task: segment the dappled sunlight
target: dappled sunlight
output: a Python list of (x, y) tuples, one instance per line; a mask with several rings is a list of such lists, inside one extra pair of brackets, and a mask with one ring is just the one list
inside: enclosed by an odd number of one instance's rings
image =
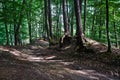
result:
[(64, 48), (65, 50), (70, 48), (72, 46), (70, 45), (68, 46), (67, 46)]
[[(31, 61), (37, 61), (35, 62), (41, 61), (53, 59), (57, 56), (43, 56), (45, 57), (41, 56), (37, 57), (30, 55), (22, 53), (19, 51), (15, 49), (5, 47), (1, 46), (0, 47), (1, 52), (2, 51), (6, 51), (15, 56), (19, 58), (17, 59), (24, 60), (28, 61), (26, 60)], [(36, 48), (35, 46), (34, 49)]]
[(94, 40), (87, 38), (86, 37), (86, 41), (91, 44), (94, 45), (100, 45), (100, 43)]
[(75, 63), (73, 62), (59, 62), (62, 63), (64, 65), (69, 65)]
[(23, 54), (21, 52), (16, 50), (16, 49), (7, 48), (2, 46), (0, 46), (0, 50), (2, 51), (6, 51), (11, 53), (16, 56), (21, 56)]
[(86, 69), (77, 70), (73, 70), (68, 68), (63, 68), (66, 70), (70, 73), (75, 75), (85, 77), (91, 79), (99, 80), (100, 79), (101, 80), (101, 78), (107, 80), (105, 79), (110, 80), (114, 80), (108, 76), (105, 75), (97, 72), (98, 71)]
[[(23, 48), (18, 48), (16, 49), (8, 47), (0, 46), (0, 50), (3, 51), (10, 52), (7, 54), (11, 54), (20, 61), (25, 62), (23, 61), (31, 63), (36, 66), (40, 66), (43, 67), (39, 69), (47, 69), (50, 74), (61, 77), (61, 78), (65, 78), (67, 75), (70, 79), (71, 78), (74, 80), (90, 80), (88, 79), (93, 80), (114, 80), (111, 77), (111, 75), (104, 74), (100, 73), (93, 69), (87, 67), (83, 65), (84, 66), (77, 64), (76, 65), (76, 61), (72, 61), (66, 60), (63, 58), (65, 57), (59, 58), (60, 55), (56, 55), (59, 53), (61, 54), (62, 52), (64, 53), (63, 51), (61, 52), (55, 52), (54, 50), (40, 48), (36, 46), (32, 46), (31, 44), (31, 46)], [(69, 49), (69, 46), (68, 47)]]
[(56, 58), (56, 56), (49, 56), (44, 58), (47, 60), (48, 60)]
[(28, 56), (26, 60), (36, 62), (54, 62), (59, 60), (50, 60), (53, 59), (57, 56), (47, 56), (49, 57), (45, 56), (47, 57), (41, 57), (43, 56), (39, 57), (29, 56), (29, 58)]

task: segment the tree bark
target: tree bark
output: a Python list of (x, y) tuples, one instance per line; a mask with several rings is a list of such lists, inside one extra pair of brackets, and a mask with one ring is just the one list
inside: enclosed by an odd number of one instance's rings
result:
[(63, 0), (63, 15), (64, 27), (64, 33), (68, 35), (69, 34), (68, 21), (67, 15), (66, 12), (67, 12), (66, 7), (66, 0)]
[[(114, 18), (113, 27), (114, 25), (114, 30), (115, 42), (115, 46), (118, 47), (119, 46), (118, 41), (117, 31), (115, 19)], [(113, 9), (113, 14), (115, 17), (115, 11)]]
[(6, 42), (7, 40), (6, 45), (9, 45), (9, 39), (8, 28), (7, 23), (5, 21), (5, 25), (6, 35)]
[[(45, 26), (47, 33), (47, 38), (50, 43), (49, 33), (48, 20), (48, 12), (47, 5), (48, 7), (47, 0), (44, 0), (44, 4), (45, 14)], [(45, 36), (45, 35), (44, 34), (44, 36)]]
[(83, 38), (82, 25), (81, 16), (80, 9), (79, 0), (74, 0), (74, 4), (75, 8), (74, 6), (75, 10), (76, 22), (76, 24), (77, 28), (76, 26), (77, 31), (76, 33), (77, 39), (77, 45), (81, 48), (85, 47), (84, 46), (83, 42)]
[[(27, 13), (28, 26), (29, 36), (29, 43), (32, 43), (32, 33), (31, 29), (32, 31), (31, 26), (31, 8)], [(32, 5), (31, 6), (32, 0), (30, 0), (30, 2), (28, 6), (30, 9)]]
[(52, 38), (52, 21), (51, 8), (51, 0), (48, 0), (48, 19), (49, 23), (50, 35), (51, 40)]
[(4, 14), (3, 20), (4, 18), (4, 22), (6, 34), (6, 45), (9, 45), (9, 36), (8, 31), (7, 20), (7, 16), (6, 12), (7, 14), (6, 9), (6, 5), (7, 5), (5, 1), (3, 1), (2, 5), (2, 9)]
[(109, 0), (106, 0), (106, 28), (107, 36), (108, 48), (107, 52), (112, 52), (111, 47), (110, 35), (109, 26)]
[[(27, 0), (23, 0), (21, 10), (20, 9), (19, 19), (17, 24), (14, 29), (15, 39), (15, 45), (20, 45), (21, 43), (20, 36), (20, 32), (19, 32), (22, 21), (23, 17), (24, 9), (24, 5), (26, 1)], [(15, 22), (16, 22), (16, 21), (15, 20)]]
[(80, 9), (80, 13), (82, 16), (82, 1), (84, 0), (79, 0)]
[(83, 32), (85, 36), (86, 28), (86, 2), (87, 4), (86, 0), (84, 0), (84, 23)]
[(71, 19), (71, 36), (73, 36), (73, 30), (74, 18), (74, 10), (72, 8)]

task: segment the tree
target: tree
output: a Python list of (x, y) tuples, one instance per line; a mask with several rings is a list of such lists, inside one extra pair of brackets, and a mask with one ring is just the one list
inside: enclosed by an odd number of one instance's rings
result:
[[(31, 5), (32, 1), (33, 0), (30, 0), (29, 4), (28, 2), (28, 11), (26, 12), (27, 14), (28, 25), (29, 35), (29, 42), (32, 43), (32, 33), (31, 29), (32, 31), (31, 26), (31, 11), (32, 3)], [(30, 9), (29, 10), (29, 8), (30, 8)]]
[(48, 0), (48, 15), (49, 27), (50, 31), (49, 29), (50, 33), (50, 38), (52, 38), (52, 24), (51, 11), (51, 0)]
[[(48, 21), (48, 11), (47, 7), (48, 3), (47, 5), (47, 0), (44, 0), (44, 7), (45, 11), (44, 9), (45, 13), (45, 16), (44, 14), (45, 18), (45, 26), (47, 33), (47, 39), (50, 40), (49, 38), (49, 34)], [(49, 40), (49, 42), (50, 42), (50, 41)]]
[(107, 36), (108, 48), (107, 52), (111, 52), (111, 46), (110, 37), (109, 24), (109, 0), (106, 0), (106, 28)]
[(62, 4), (63, 8), (63, 15), (64, 27), (64, 33), (68, 35), (69, 33), (68, 25), (68, 21), (66, 11), (67, 13), (66, 6), (66, 0), (63, 0), (63, 6)]
[(3, 1), (2, 8), (4, 15), (3, 14), (5, 28), (6, 32), (6, 45), (9, 45), (9, 36), (8, 31), (7, 20), (7, 16), (6, 7), (6, 3), (7, 2)]
[(84, 23), (83, 32), (85, 35), (86, 27), (86, 5), (87, 1), (85, 0), (84, 1)]
[[(75, 8), (74, 6), (75, 10), (76, 22), (76, 24), (77, 28), (76, 26), (77, 32), (76, 31), (77, 40), (77, 45), (81, 48), (85, 47), (84, 46), (83, 42), (83, 38), (82, 25), (81, 17), (80, 8), (81, 5), (79, 5), (79, 0), (74, 0), (74, 4)], [(80, 0), (80, 1), (81, 1), (82, 0)]]
[[(14, 28), (15, 40), (15, 45), (20, 45), (21, 44), (20, 35), (19, 33), (20, 31), (19, 32), (20, 28), (22, 21), (23, 17), (24, 13), (23, 15), (24, 11), (24, 7), (26, 0), (23, 0), (22, 3), (21, 9), (19, 14), (19, 18), (17, 24), (16, 23)], [(15, 22), (16, 22), (16, 21), (15, 20)]]
[(113, 9), (114, 20), (113, 18), (114, 22), (113, 20), (114, 31), (115, 41), (115, 46), (118, 47), (119, 43), (118, 45), (118, 40), (117, 31), (115, 19), (115, 11)]

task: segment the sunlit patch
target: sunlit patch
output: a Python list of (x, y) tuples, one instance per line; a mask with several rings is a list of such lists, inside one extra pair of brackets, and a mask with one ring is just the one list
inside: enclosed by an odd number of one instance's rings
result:
[(99, 45), (100, 43), (94, 40), (87, 38), (86, 37), (87, 42), (88, 42), (93, 45)]
[(81, 70), (77, 70), (74, 72), (85, 75), (90, 75), (86, 72)]
[(65, 50), (71, 47), (72, 46), (68, 46), (64, 48)]
[(79, 70), (74, 70), (67, 68), (63, 68), (66, 70), (68, 70), (66, 71), (72, 74), (79, 75), (77, 76), (82, 76), (86, 78), (88, 78), (94, 80), (100, 80), (98, 79), (102, 78), (110, 80), (114, 80), (108, 76), (107, 76), (103, 74), (101, 74), (94, 70), (85, 70), (87, 69)]
[(99, 80), (99, 78), (98, 77), (90, 76), (88, 77), (94, 80)]
[(21, 52), (14, 49), (8, 49), (4, 47), (1, 46), (0, 49), (2, 51), (6, 51), (11, 53), (16, 56), (20, 56), (21, 54)]
[(53, 59), (57, 56), (50, 56), (48, 57), (44, 58), (47, 60)]
[(95, 70), (84, 70), (89, 73), (95, 72)]
[(59, 62), (65, 65), (69, 65), (74, 63), (73, 62)]
[(34, 57), (30, 56), (26, 59), (31, 60), (43, 60), (45, 58), (41, 57)]

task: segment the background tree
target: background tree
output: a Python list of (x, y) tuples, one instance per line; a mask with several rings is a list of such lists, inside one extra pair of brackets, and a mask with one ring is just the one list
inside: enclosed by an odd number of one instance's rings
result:
[(107, 36), (108, 46), (108, 50), (106, 51), (111, 52), (111, 46), (110, 37), (109, 24), (109, 0), (106, 0), (106, 26)]
[[(53, 42), (58, 43), (61, 36), (62, 38), (64, 34), (70, 34), (74, 37), (79, 31), (78, 26), (76, 26), (76, 15), (75, 11), (74, 0), (66, 0), (68, 1), (62, 0), (36, 0), (0, 0), (0, 45), (23, 45), (28, 44), (32, 42), (36, 39), (44, 39), (50, 41), (51, 34), (52, 32)], [(91, 38), (105, 44), (109, 44), (108, 43), (106, 32), (107, 32), (106, 25), (107, 24), (106, 20), (107, 16), (106, 11), (106, 0), (98, 0), (100, 1), (92, 0), (80, 0), (79, 3), (81, 18), (81, 22), (80, 26), (84, 26), (81, 28), (83, 28), (82, 33), (85, 33), (85, 36), (89, 38)], [(119, 7), (120, 3), (119, 0), (109, 0), (109, 11), (108, 9), (109, 15), (108, 14), (109, 20), (108, 25), (109, 31), (109, 35), (110, 39), (111, 47), (114, 46), (119, 47), (120, 45), (120, 19), (120, 11)], [(51, 28), (50, 26), (51, 24)]]

